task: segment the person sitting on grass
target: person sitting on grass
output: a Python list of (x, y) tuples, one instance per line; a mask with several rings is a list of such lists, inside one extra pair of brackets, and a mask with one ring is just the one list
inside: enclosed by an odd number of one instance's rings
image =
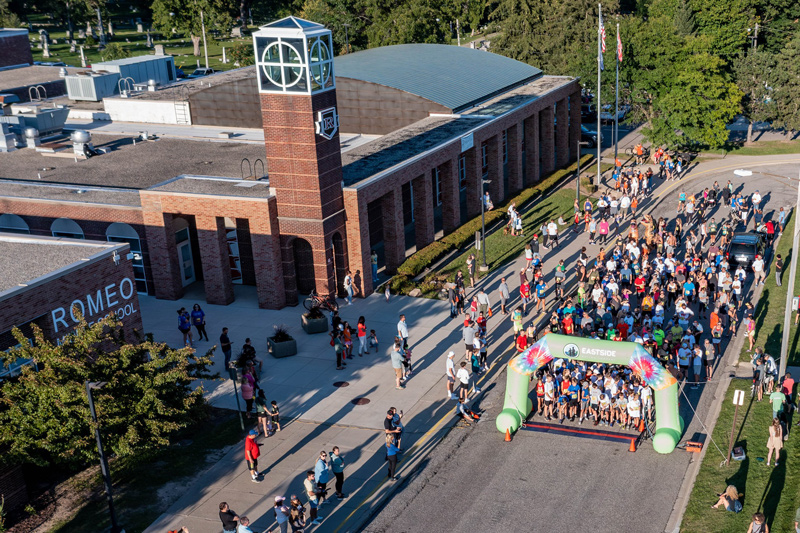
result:
[(718, 494), (719, 498), (718, 502), (710, 507), (717, 510), (720, 506), (724, 506), (726, 510), (737, 513), (742, 510), (742, 503), (740, 500), (740, 495), (737, 489), (734, 485), (728, 485), (724, 493)]

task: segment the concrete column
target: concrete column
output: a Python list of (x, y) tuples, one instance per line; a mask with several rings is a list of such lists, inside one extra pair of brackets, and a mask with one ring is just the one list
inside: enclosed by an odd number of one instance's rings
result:
[(517, 193), (523, 189), (522, 160), (522, 136), (521, 132), (522, 128), (522, 124), (515, 124), (507, 130), (507, 153), (508, 155), (507, 168), (509, 179), (508, 181), (509, 187), (508, 195)]
[(565, 166), (569, 159), (569, 121), (568, 98), (563, 98), (557, 102), (556, 109), (557, 116), (555, 141), (556, 139), (556, 166), (559, 167)]
[(489, 138), (487, 142), (488, 168), (488, 175), (487, 179), (491, 181), (486, 187), (493, 201), (499, 205), (505, 197), (504, 177), (503, 170), (502, 133)]
[(372, 274), (370, 240), (368, 213), (366, 197), (360, 197), (355, 189), (349, 189), (345, 188), (343, 192), (345, 207), (347, 213), (346, 230), (348, 237), (348, 263), (352, 271), (361, 270), (360, 290), (363, 295), (367, 296), (373, 292), (375, 288), (372, 279)]
[(150, 258), (151, 269), (153, 274), (154, 292), (157, 299), (176, 300), (183, 296), (183, 288), (179, 269), (180, 265), (176, 245), (172, 214), (153, 211), (147, 209), (148, 202), (146, 197), (142, 196), (143, 210), (143, 217)]
[(529, 187), (536, 183), (540, 180), (540, 159), (539, 140), (540, 136), (539, 119), (538, 111), (524, 121), (525, 135), (525, 168), (524, 187)]
[(547, 106), (539, 112), (540, 120), (540, 132), (542, 169), (541, 170), (544, 175), (549, 174), (555, 170), (555, 144), (554, 111), (553, 106)]
[(481, 196), (480, 180), (482, 177), (482, 159), (481, 144), (476, 140), (475, 146), (465, 153), (466, 183), (466, 196), (467, 218), (472, 219), (480, 214), (480, 206)]
[(446, 236), (460, 226), (460, 193), (458, 171), (458, 159), (453, 159), (446, 162), (439, 167), (440, 186), (442, 193), (442, 204), (443, 232)]
[(382, 196), (382, 208), (385, 262), (387, 273), (392, 274), (396, 273), (397, 268), (405, 259), (405, 239), (403, 217), (403, 206), (401, 189), (399, 187)]
[(581, 98), (580, 91), (576, 91), (569, 96), (569, 115), (570, 119), (569, 126), (569, 144), (570, 162), (574, 162), (578, 156), (577, 151), (577, 143), (580, 139), (581, 113)]
[(195, 216), (204, 281), (207, 304), (228, 305), (234, 301), (234, 296), (230, 266), (224, 218), (209, 216), (197, 215)]
[(415, 227), (416, 249), (419, 250), (433, 242), (435, 234), (434, 230), (433, 193), (433, 188), (429, 171), (412, 180), (413, 208)]

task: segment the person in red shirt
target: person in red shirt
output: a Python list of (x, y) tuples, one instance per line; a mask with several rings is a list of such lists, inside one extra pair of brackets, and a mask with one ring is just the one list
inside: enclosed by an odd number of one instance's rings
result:
[(574, 322), (571, 313), (568, 313), (562, 321), (562, 325), (563, 333), (567, 335), (572, 335), (574, 331)]
[(617, 327), (618, 334), (620, 335), (622, 339), (627, 339), (628, 335), (628, 324), (625, 322), (620, 322)]
[(252, 481), (256, 483), (260, 483), (260, 474), (258, 471), (258, 458), (260, 454), (259, 445), (256, 440), (258, 433), (256, 430), (250, 430), (245, 441), (245, 456), (248, 468), (250, 470)]
[(521, 331), (516, 340), (516, 348), (519, 354), (525, 351), (527, 347), (527, 337), (524, 331)]
[(767, 242), (768, 246), (771, 246), (774, 238), (775, 232), (775, 226), (773, 221), (769, 220), (766, 224)]
[(527, 304), (530, 299), (530, 288), (529, 284), (526, 279), (520, 286), (520, 294), (523, 306), (523, 314), (527, 314)]
[(634, 285), (637, 293), (641, 298), (644, 295), (646, 286), (646, 281), (641, 272), (634, 280)]
[(792, 378), (791, 373), (787, 372), (785, 375), (781, 385), (781, 391), (786, 395), (788, 403), (791, 404), (793, 399), (792, 395), (793, 393), (793, 389), (796, 381)]
[(358, 320), (357, 330), (357, 334), (359, 342), (359, 350), (358, 355), (363, 357), (363, 354), (368, 353), (367, 342), (367, 329), (365, 323), (365, 316), (360, 316)]

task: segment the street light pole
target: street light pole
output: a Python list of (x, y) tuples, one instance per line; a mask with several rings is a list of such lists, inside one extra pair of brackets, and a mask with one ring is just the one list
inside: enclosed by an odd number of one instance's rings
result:
[(204, 23), (204, 14), (202, 8), (200, 11), (200, 16), (202, 33), (203, 43), (205, 58), (205, 68), (208, 69), (209, 67), (208, 52), (206, 40), (206, 33)]
[(800, 214), (800, 181), (798, 181), (798, 188), (797, 205), (793, 214), (794, 222), (792, 256), (791, 265), (787, 287), (787, 296), (783, 329), (781, 351), (779, 366), (779, 377), (784, 375), (786, 371), (788, 355), (789, 336), (789, 332), (791, 325), (791, 316), (793, 309), (794, 285), (797, 269), (797, 262), (798, 250), (800, 250), (800, 221), (797, 219)]
[(576, 200), (580, 203), (580, 172), (581, 146), (590, 146), (590, 142), (582, 141), (581, 142), (579, 138), (577, 143), (576, 160)]
[(481, 212), (482, 234), (481, 238), (482, 260), (481, 271), (488, 271), (488, 266), (486, 260), (485, 233), (485, 184), (491, 183), (491, 180), (487, 180), (481, 179)]
[(124, 531), (118, 524), (113, 503), (112, 486), (109, 468), (104, 452), (96, 413), (92, 394), (92, 390), (100, 389), (106, 385), (106, 382), (87, 382), (85, 383), (92, 420), (95, 426), (94, 428), (98, 451), (100, 458), (101, 471), (104, 481), (108, 502), (109, 510), (111, 518), (111, 533), (122, 533)]

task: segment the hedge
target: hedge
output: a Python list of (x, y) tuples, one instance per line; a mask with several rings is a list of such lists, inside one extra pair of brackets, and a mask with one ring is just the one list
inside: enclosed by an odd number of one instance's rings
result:
[[(462, 248), (474, 238), (475, 233), (481, 229), (481, 217), (479, 216), (467, 222), (449, 234), (423, 248), (410, 256), (398, 267), (397, 274), (391, 281), (393, 292), (402, 293), (414, 277), (418, 275), (433, 263), (452, 251)], [(544, 194), (550, 191), (564, 177), (575, 172), (575, 163), (568, 167), (554, 171), (535, 185), (524, 190), (501, 206), (485, 213), (485, 222), (487, 226), (499, 219), (503, 218), (512, 202), (520, 209), (528, 202), (540, 194)], [(581, 159), (581, 167), (594, 156), (585, 154)]]

